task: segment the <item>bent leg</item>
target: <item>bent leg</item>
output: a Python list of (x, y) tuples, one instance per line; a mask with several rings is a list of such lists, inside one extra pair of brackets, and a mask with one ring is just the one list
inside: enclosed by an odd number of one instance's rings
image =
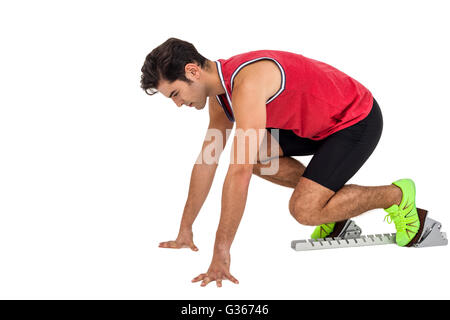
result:
[(278, 159), (279, 163), (279, 168), (276, 174), (270, 175), (261, 175), (261, 169), (267, 167), (271, 166), (270, 162), (259, 162), (253, 166), (253, 174), (254, 174), (266, 180), (279, 185), (291, 188), (295, 188), (297, 185), (301, 176), (302, 176), (305, 170), (305, 166), (301, 163), (295, 159), (290, 157), (282, 157)]
[(329, 189), (307, 178), (302, 177), (299, 182), (289, 202), (289, 208), (292, 215), (299, 223), (306, 225), (317, 225), (346, 220), (361, 214), (367, 211), (379, 208), (387, 208), (395, 204), (400, 204), (402, 197), (401, 189), (394, 185), (369, 187), (356, 185), (346, 185), (336, 192)]
[[(310, 141), (299, 137), (289, 130), (285, 130), (279, 129), (278, 134), (278, 141), (271, 135), (269, 130), (273, 128), (269, 128), (261, 146), (262, 152), (266, 156), (262, 160), (258, 155), (258, 161), (253, 167), (253, 173), (258, 176), (266, 180), (279, 185), (291, 188), (295, 188), (297, 185), (300, 178), (303, 174), (305, 170), (305, 166), (300, 162), (289, 155), (309, 155), (314, 153), (318, 147), (318, 143), (314, 141)], [(278, 170), (275, 174), (267, 175), (262, 174), (261, 170), (265, 168), (270, 168), (272, 165), (271, 161), (279, 161)], [(271, 154), (272, 150), (276, 150), (274, 154)]]
[(302, 224), (315, 225), (340, 221), (351, 218), (369, 210), (380, 208), (386, 208), (401, 202), (402, 194), (401, 189), (394, 185), (371, 187), (352, 185), (346, 185), (347, 181), (360, 169), (373, 152), (381, 136), (383, 124), (381, 110), (374, 99), (372, 110), (365, 119), (352, 126), (338, 132), (325, 139), (306, 169), (291, 198), (289, 206), (291, 214)]

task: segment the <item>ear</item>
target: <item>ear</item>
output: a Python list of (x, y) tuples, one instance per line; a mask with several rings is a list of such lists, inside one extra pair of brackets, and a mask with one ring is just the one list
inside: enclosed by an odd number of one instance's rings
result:
[(187, 63), (185, 67), (185, 72), (186, 78), (188, 78), (190, 80), (199, 79), (200, 75), (201, 68), (197, 65), (193, 63)]

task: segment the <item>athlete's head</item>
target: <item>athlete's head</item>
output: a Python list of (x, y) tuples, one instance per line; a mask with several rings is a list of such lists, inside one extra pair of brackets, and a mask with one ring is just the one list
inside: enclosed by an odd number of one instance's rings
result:
[(202, 73), (208, 69), (208, 60), (201, 55), (191, 43), (175, 38), (170, 38), (151, 51), (147, 56), (142, 68), (141, 83), (141, 87), (147, 94), (152, 95), (160, 91), (165, 96), (172, 99), (179, 106), (185, 105), (189, 106), (193, 106), (199, 109), (204, 108), (207, 98), (206, 86), (203, 80)]

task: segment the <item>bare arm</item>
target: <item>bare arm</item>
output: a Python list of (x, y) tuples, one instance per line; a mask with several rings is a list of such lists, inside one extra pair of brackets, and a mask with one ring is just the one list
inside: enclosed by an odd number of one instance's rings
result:
[(266, 101), (278, 91), (281, 81), (281, 73), (273, 62), (264, 61), (252, 64), (244, 68), (235, 78), (232, 101), (236, 124), (236, 134), (233, 141), (231, 162), (225, 179), (222, 196), (222, 207), (219, 225), (217, 230), (212, 261), (207, 273), (201, 274), (192, 280), (193, 282), (202, 281), (202, 287), (214, 280), (220, 288), (222, 279), (227, 279), (238, 284), (237, 279), (230, 274), (230, 249), (243, 214), (247, 198), (248, 189), (253, 169), (253, 164), (256, 160), (260, 145), (264, 137), (266, 122)]
[(218, 164), (218, 161), (227, 141), (226, 131), (232, 129), (233, 123), (229, 121), (215, 97), (209, 97), (209, 108), (210, 120), (208, 128), (200, 153), (192, 170), (188, 195), (182, 217), (178, 236), (176, 240), (160, 243), (160, 247), (169, 248), (176, 248), (189, 247), (196, 251), (197, 249), (192, 240), (192, 226), (203, 204), (206, 199), (212, 184)]
[(209, 103), (210, 117), (210, 121), (203, 145), (201, 151), (193, 168), (190, 181), (189, 191), (180, 226), (180, 230), (191, 230), (192, 225), (198, 214), (210, 190), (215, 174), (220, 156), (226, 144), (227, 140), (226, 131), (232, 129), (233, 123), (227, 119), (224, 113), (217, 101), (215, 97), (211, 97)]
[(222, 207), (220, 220), (216, 235), (216, 239), (214, 249), (214, 256), (229, 258), (229, 251), (242, 217), (246, 202), (250, 180), (252, 175), (253, 167), (261, 143), (264, 138), (266, 119), (265, 96), (258, 92), (260, 89), (248, 85), (235, 88), (233, 98), (233, 105), (235, 106), (236, 128), (236, 134), (233, 141), (233, 147), (234, 153), (231, 158), (230, 163), (223, 187), (222, 198)]

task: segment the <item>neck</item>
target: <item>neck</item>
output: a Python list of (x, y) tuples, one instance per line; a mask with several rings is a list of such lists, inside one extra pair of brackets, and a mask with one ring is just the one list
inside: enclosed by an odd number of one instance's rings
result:
[(223, 94), (225, 93), (225, 90), (222, 85), (221, 82), (218, 72), (216, 63), (213, 61), (209, 61), (208, 59), (207, 64), (207, 70), (205, 74), (206, 84), (207, 89), (208, 93), (208, 96), (213, 96)]

